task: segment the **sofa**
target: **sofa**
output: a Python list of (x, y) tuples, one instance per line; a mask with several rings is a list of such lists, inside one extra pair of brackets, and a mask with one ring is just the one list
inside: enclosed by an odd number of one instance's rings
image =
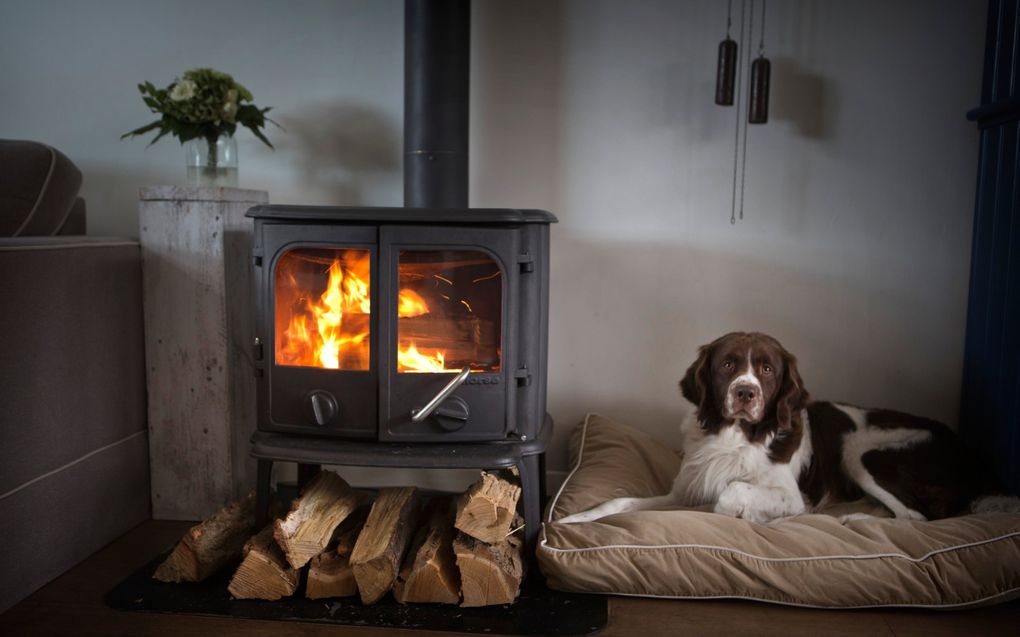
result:
[(135, 239), (85, 236), (86, 204), (78, 195), (83, 175), (72, 161), (57, 150), (37, 142), (0, 140), (0, 525), (4, 538), (0, 549), (0, 613), (150, 516), (150, 504), (141, 287), (140, 248)]

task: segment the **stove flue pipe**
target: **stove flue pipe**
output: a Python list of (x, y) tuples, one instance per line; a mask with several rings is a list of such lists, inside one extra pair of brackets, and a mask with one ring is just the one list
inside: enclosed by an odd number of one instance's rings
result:
[(468, 207), (468, 165), (470, 0), (405, 0), (404, 202), (406, 207), (463, 208)]

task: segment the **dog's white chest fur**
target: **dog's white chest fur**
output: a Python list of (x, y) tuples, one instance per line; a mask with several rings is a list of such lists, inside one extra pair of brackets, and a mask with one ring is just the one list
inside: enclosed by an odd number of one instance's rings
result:
[(721, 494), (731, 482), (742, 481), (757, 484), (774, 466), (768, 457), (764, 447), (750, 443), (738, 426), (728, 426), (716, 434), (705, 434), (694, 416), (684, 420), (682, 426), (684, 458), (674, 486), (674, 494), (679, 496), (684, 506), (695, 506), (717, 502)]
[[(788, 515), (803, 509), (795, 482), (806, 462), (810, 462), (810, 444), (806, 438), (789, 463), (776, 463), (767, 455), (771, 437), (760, 444), (751, 443), (738, 425), (727, 426), (714, 435), (706, 433), (693, 416), (686, 419), (680, 427), (683, 435), (685, 456), (673, 487), (673, 493), (685, 507), (719, 503), (744, 510), (748, 507), (788, 508)], [(769, 499), (779, 498), (783, 502), (744, 502), (745, 498), (764, 498)]]

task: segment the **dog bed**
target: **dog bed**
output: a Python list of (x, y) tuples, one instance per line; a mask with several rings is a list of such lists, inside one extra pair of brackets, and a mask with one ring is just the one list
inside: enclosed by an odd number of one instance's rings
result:
[(953, 609), (997, 603), (1020, 597), (1020, 514), (985, 513), (927, 522), (877, 518), (841, 522), (837, 516), (814, 513), (759, 524), (698, 509), (629, 512), (579, 524), (556, 524), (557, 519), (621, 496), (647, 496), (668, 493), (682, 456), (634, 428), (591, 414), (573, 433), (570, 446), (572, 470), (547, 509), (538, 549), (539, 566), (553, 589), (667, 598), (738, 598), (793, 605), (832, 608), (899, 606)]

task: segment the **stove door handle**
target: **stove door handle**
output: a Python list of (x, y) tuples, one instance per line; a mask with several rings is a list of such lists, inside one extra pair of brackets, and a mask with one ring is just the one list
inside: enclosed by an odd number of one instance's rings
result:
[(422, 408), (416, 408), (411, 410), (411, 418), (412, 422), (419, 423), (423, 421), (431, 415), (435, 409), (467, 379), (471, 371), (470, 367), (465, 367), (449, 382)]

